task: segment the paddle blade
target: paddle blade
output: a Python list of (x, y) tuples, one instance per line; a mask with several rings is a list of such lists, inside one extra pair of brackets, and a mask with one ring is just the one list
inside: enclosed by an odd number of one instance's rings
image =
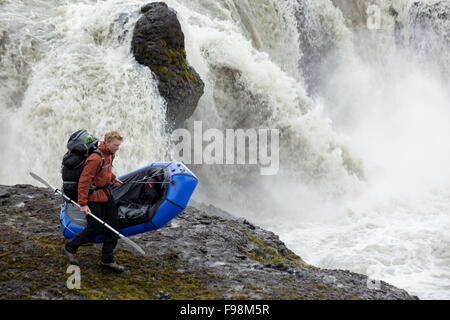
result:
[[(139, 246), (136, 243), (124, 236), (119, 233), (114, 229), (108, 225), (103, 222), (102, 220), (90, 213), (90, 215), (119, 235), (121, 239), (122, 239), (127, 243), (134, 248), (140, 253), (145, 256), (145, 251)], [(34, 173), (30, 172), (30, 175), (35, 179), (40, 182), (47, 187), (53, 190), (53, 191), (57, 190), (48, 183), (43, 179)], [(79, 204), (73, 201), (68, 198), (62, 193), (61, 193), (63, 196), (79, 207)]]
[(30, 172), (30, 174), (33, 178), (41, 183), (47, 187), (53, 190), (55, 190), (55, 188), (54, 188), (48, 183), (43, 179), (34, 173), (32, 172)]
[(122, 235), (120, 235), (121, 239), (122, 239), (128, 244), (138, 251), (140, 253), (145, 256), (146, 255), (144, 250), (138, 245), (134, 242), (128, 238)]

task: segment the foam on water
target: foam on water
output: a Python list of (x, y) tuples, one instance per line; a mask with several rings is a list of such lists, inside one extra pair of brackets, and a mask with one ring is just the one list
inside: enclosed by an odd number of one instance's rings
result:
[[(165, 157), (167, 152), (167, 139), (164, 135), (165, 117), (165, 104), (158, 92), (154, 76), (149, 69), (137, 64), (129, 49), (132, 28), (139, 15), (139, 5), (128, 5), (127, 1), (101, 2), (88, 2), (66, 3), (57, 8), (54, 16), (34, 24), (35, 29), (24, 33), (25, 37), (37, 38), (35, 50), (39, 52), (37, 61), (24, 55), (22, 61), (28, 64), (32, 62), (20, 104), (2, 105), (4, 121), (10, 127), (2, 128), (5, 133), (3, 139), (9, 154), (14, 155), (13, 159), (6, 158), (1, 161), (8, 164), (0, 169), (3, 183), (33, 182), (27, 175), (28, 171), (40, 172), (56, 185), (60, 180), (59, 165), (60, 157), (65, 151), (65, 144), (71, 133), (85, 127), (100, 139), (106, 131), (119, 128), (127, 138), (122, 146), (122, 152), (127, 155), (126, 160), (118, 156), (115, 164), (117, 171), (126, 171)], [(50, 39), (38, 38), (47, 29), (53, 30)], [(11, 41), (6, 45), (13, 44), (21, 34), (10, 33)], [(12, 51), (17, 48), (6, 47)], [(9, 13), (13, 17), (19, 14)]]
[[(418, 30), (412, 0), (375, 0), (371, 3), (380, 15), (379, 28), (369, 29), (367, 3), (357, 0), (306, 0), (290, 1), (260, 0), (170, 0), (166, 3), (176, 11), (185, 35), (187, 57), (205, 83), (205, 92), (194, 114), (185, 124), (192, 131), (194, 121), (202, 120), (203, 129), (271, 128), (280, 130), (280, 170), (276, 176), (261, 176), (256, 165), (198, 165), (193, 167), (200, 180), (196, 198), (217, 205), (278, 233), (283, 241), (306, 261), (322, 267), (347, 269), (389, 282), (423, 298), (450, 298), (450, 258), (449, 254), (450, 200), (449, 139), (450, 100), (448, 82), (450, 67), (443, 56), (448, 22), (435, 18), (436, 28)], [(156, 78), (149, 69), (136, 63), (130, 51), (131, 34), (141, 6), (147, 2), (118, 0), (48, 1), (5, 0), (0, 3), (0, 149), (0, 184), (35, 183), (28, 176), (28, 171), (35, 171), (56, 185), (60, 183), (59, 167), (68, 135), (81, 128), (88, 128), (100, 139), (105, 131), (117, 128), (127, 137), (115, 162), (115, 171), (119, 174), (151, 162), (170, 160), (170, 137), (165, 134), (165, 103), (158, 93)]]

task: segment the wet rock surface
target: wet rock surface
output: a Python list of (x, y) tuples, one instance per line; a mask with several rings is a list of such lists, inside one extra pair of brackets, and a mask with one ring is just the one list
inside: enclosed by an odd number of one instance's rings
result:
[(196, 108), (199, 100), (203, 94), (204, 84), (202, 80), (193, 67), (188, 64), (186, 56), (184, 37), (182, 30), (175, 11), (167, 6), (164, 2), (155, 2), (144, 5), (141, 9), (142, 16), (137, 22), (133, 32), (133, 36), (131, 46), (132, 51), (136, 59), (139, 63), (147, 66), (158, 76), (159, 80), (158, 88), (161, 95), (167, 101), (167, 112), (166, 114), (169, 126), (173, 129), (182, 126), (183, 122), (192, 115)]
[(127, 271), (119, 275), (99, 269), (98, 264), (101, 253), (101, 245), (88, 245), (81, 247), (77, 255), (80, 262), (80, 289), (68, 289), (68, 280), (72, 273), (66, 273), (69, 266), (60, 250), (64, 243), (59, 224), (59, 212), (62, 200), (59, 196), (45, 189), (28, 185), (0, 186), (0, 299), (417, 299), (405, 291), (381, 281), (377, 283), (370, 282), (366, 276), (342, 270), (326, 270), (309, 265), (285, 246), (276, 234), (258, 227), (243, 219), (238, 219), (221, 209), (192, 202), (196, 206), (190, 206), (163, 228), (131, 237), (137, 243), (147, 252), (145, 257), (135, 252), (120, 240), (116, 251), (116, 261), (126, 267)]

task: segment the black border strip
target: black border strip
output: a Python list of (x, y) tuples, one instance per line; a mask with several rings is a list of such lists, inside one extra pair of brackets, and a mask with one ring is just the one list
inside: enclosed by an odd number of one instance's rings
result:
[(170, 203), (182, 209), (183, 210), (185, 210), (185, 208), (170, 200), (166, 197), (163, 199), (166, 200)]
[(152, 220), (151, 218), (149, 222), (152, 224), (150, 225), (153, 225), (156, 229), (160, 229), (160, 227), (157, 227), (152, 221)]
[(173, 174), (169, 177), (182, 176), (186, 176), (191, 177), (198, 181), (199, 181), (198, 178), (195, 177), (195, 176), (183, 173), (176, 173), (178, 174)]
[(65, 237), (66, 231), (71, 223), (73, 222), (69, 219), (69, 221), (67, 225), (65, 225), (63, 234)]

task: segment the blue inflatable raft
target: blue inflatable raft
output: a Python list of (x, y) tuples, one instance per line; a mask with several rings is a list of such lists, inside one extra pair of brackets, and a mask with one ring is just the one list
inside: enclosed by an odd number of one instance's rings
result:
[[(113, 197), (118, 208), (120, 227), (119, 232), (125, 236), (129, 236), (161, 228), (185, 209), (198, 183), (198, 179), (184, 164), (176, 162), (162, 162), (151, 164), (123, 175), (118, 178), (125, 183), (121, 186), (112, 188)], [(87, 224), (86, 217), (78, 207), (66, 202), (62, 207), (60, 217), (62, 232), (66, 239), (70, 239), (83, 230)], [(103, 242), (103, 233), (91, 241), (97, 243)]]

